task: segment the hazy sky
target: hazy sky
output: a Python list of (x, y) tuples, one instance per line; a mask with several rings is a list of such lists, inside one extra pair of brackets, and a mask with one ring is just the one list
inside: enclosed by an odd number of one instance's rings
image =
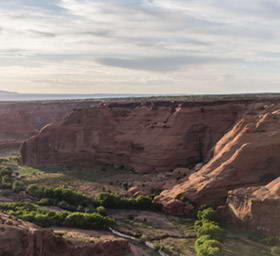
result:
[(280, 0), (126, 0), (0, 0), (0, 90), (8, 90), (22, 92), (79, 93), (215, 93), (280, 91)]

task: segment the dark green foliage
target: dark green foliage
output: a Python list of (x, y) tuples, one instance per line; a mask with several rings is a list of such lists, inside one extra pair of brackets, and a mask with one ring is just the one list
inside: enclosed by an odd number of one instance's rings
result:
[(195, 223), (194, 227), (197, 233), (198, 237), (195, 243), (195, 250), (198, 256), (222, 256), (222, 245), (221, 241), (223, 240), (224, 236), (224, 231), (219, 225), (216, 221), (217, 217), (215, 211), (210, 207), (205, 206), (200, 209), (197, 213), (198, 220)]
[(98, 204), (107, 208), (116, 209), (129, 209), (150, 210), (157, 210), (158, 206), (154, 203), (152, 198), (147, 196), (138, 196), (135, 198), (127, 198), (121, 197), (118, 195), (113, 194), (108, 192), (101, 192), (103, 193), (99, 193), (96, 197), (96, 201)]
[(28, 186), (26, 190), (27, 193), (35, 197), (42, 198), (43, 198), (43, 187), (41, 187), (35, 184), (32, 184)]
[(106, 208), (102, 206), (100, 206), (96, 208), (96, 212), (102, 215), (106, 215)]
[(198, 236), (207, 235), (208, 235), (213, 239), (220, 241), (222, 241), (224, 236), (224, 231), (217, 223), (208, 221), (204, 221), (202, 225), (202, 226), (197, 229)]
[(206, 208), (202, 210), (199, 210), (197, 214), (198, 219), (203, 221), (206, 220), (212, 221), (216, 221), (217, 219), (216, 213), (214, 209), (210, 207)]
[(24, 183), (20, 181), (14, 181), (12, 185), (12, 190), (15, 192), (19, 192), (24, 190)]
[(6, 176), (11, 177), (13, 173), (13, 170), (9, 167), (0, 167), (0, 175), (1, 177)]
[(280, 247), (275, 246), (271, 248), (271, 255), (274, 256), (280, 256)]
[(26, 221), (29, 221), (43, 227), (58, 226), (65, 226), (78, 228), (91, 229), (105, 229), (109, 227), (114, 225), (114, 221), (109, 217), (105, 217), (97, 213), (86, 213), (78, 212), (72, 213), (64, 211), (59, 212), (57, 211), (51, 211), (41, 208), (36, 205), (31, 203), (21, 202), (15, 203), (0, 203), (0, 211), (17, 217)]
[(68, 215), (65, 220), (65, 225), (71, 227), (77, 227), (87, 229), (104, 229), (109, 228), (109, 227), (114, 225), (114, 223), (112, 219), (103, 216), (98, 213), (86, 213), (76, 212)]
[(197, 254), (197, 256), (222, 256), (222, 243), (216, 240), (212, 240), (209, 236), (200, 236), (202, 237), (198, 238), (195, 244), (195, 250)]
[(96, 203), (94, 200), (79, 192), (73, 191), (69, 189), (59, 188), (52, 188), (42, 187), (35, 184), (29, 185), (26, 192), (35, 197), (42, 199), (43, 198), (47, 198), (51, 200), (49, 201), (52, 205), (56, 205), (64, 209), (72, 211), (72, 210), (76, 210), (79, 206), (85, 207), (89, 205), (95, 205)]
[(11, 178), (9, 176), (5, 175), (5, 176), (0, 177), (1, 184), (1, 188), (6, 189), (11, 189), (12, 187)]
[(118, 195), (112, 193), (106, 192), (99, 193), (96, 197), (96, 199), (91, 198), (79, 192), (73, 191), (69, 189), (59, 188), (49, 188), (43, 187), (33, 184), (34, 185), (29, 185), (26, 191), (29, 194), (40, 199), (44, 198), (50, 200), (43, 203), (49, 203), (49, 205), (54, 205), (66, 210), (73, 211), (89, 212), (93, 212), (96, 207), (101, 206), (111, 209), (128, 209), (151, 210), (158, 210), (159, 206), (153, 202), (152, 197), (144, 196), (138, 196), (135, 198), (130, 198), (122, 197)]

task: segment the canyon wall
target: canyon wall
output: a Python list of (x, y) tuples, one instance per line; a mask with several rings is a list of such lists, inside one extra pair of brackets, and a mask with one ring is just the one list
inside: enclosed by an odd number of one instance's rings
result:
[(39, 130), (47, 124), (51, 122), (62, 120), (70, 113), (77, 108), (89, 107), (97, 103), (96, 101), (82, 101), (74, 100), (72, 101), (57, 101), (35, 102), (0, 102), (0, 155), (7, 155), (12, 152), (13, 153), (17, 152), (22, 142), (26, 139), (34, 135), (38, 134)]
[(40, 228), (30, 223), (19, 220), (12, 216), (10, 216), (0, 213), (0, 256), (6, 256), (10, 255), (17, 256), (54, 256), (52, 255), (61, 256), (88, 256), (92, 255), (107, 256), (130, 256), (132, 255), (128, 241), (123, 239), (114, 237), (109, 235), (100, 236), (96, 239), (92, 241), (87, 237), (88, 240), (79, 238), (70, 240), (71, 239), (65, 239), (60, 236), (54, 234), (51, 229), (46, 229)]
[(141, 172), (168, 171), (178, 167), (192, 166), (197, 163), (208, 161), (211, 156), (211, 149), (222, 136), (232, 127), (243, 111), (245, 104), (233, 102), (196, 102), (158, 101), (156, 102), (112, 103), (104, 104), (91, 108), (76, 111), (63, 121), (51, 124), (41, 130), (40, 134), (24, 142), (21, 150), (23, 164), (35, 166), (57, 164), (79, 161), (93, 161), (128, 167)]
[[(123, 103), (108, 103), (75, 111), (62, 121), (53, 123), (42, 129), (39, 134), (25, 141), (21, 150), (23, 164), (35, 166), (58, 164), (86, 161), (99, 162), (132, 168), (139, 172), (150, 172), (171, 171), (178, 167), (189, 167), (191, 174), (178, 180), (178, 184), (162, 191), (156, 198), (164, 207), (167, 213), (179, 215), (188, 214), (197, 206), (204, 204), (216, 206), (226, 205), (233, 218), (239, 222), (248, 224), (252, 228), (273, 234), (279, 234), (280, 226), (279, 212), (280, 190), (280, 160), (279, 156), (280, 148), (280, 100), (255, 100), (251, 101), (241, 100), (210, 101), (196, 102), (172, 101), (166, 101)], [(201, 163), (198, 168), (196, 163)]]
[(244, 114), (231, 130), (228, 131), (217, 143), (214, 148), (214, 154), (211, 160), (207, 163), (198, 171), (188, 177), (188, 179), (169, 190), (163, 191), (159, 197), (159, 201), (167, 201), (171, 199), (182, 197), (186, 197), (192, 202), (198, 204), (222, 204), (226, 199), (228, 191), (243, 186), (265, 184), (280, 176), (280, 160), (279, 156), (280, 148), (280, 104), (263, 104), (259, 103), (249, 105)]
[(257, 230), (266, 233), (275, 235), (279, 235), (280, 231), (280, 214), (279, 216), (280, 208), (280, 178), (277, 178), (268, 184), (263, 186), (254, 187), (250, 187), (240, 188), (229, 192), (227, 201), (229, 208), (230, 212), (233, 216), (234, 220), (240, 223), (245, 223), (253, 230)]

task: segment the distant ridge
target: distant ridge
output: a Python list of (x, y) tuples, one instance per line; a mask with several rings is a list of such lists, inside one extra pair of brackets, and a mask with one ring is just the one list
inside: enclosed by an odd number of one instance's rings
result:
[(14, 95), (18, 95), (18, 93), (9, 91), (0, 90), (0, 94), (1, 96)]

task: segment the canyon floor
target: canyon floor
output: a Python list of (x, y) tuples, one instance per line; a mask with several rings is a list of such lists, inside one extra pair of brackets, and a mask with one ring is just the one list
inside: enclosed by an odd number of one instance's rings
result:
[[(280, 256), (280, 167), (280, 96), (276, 94), (256, 95), (236, 95), (171, 97), (104, 100), (25, 102), (0, 102), (0, 255), (26, 256), (87, 256), (91, 255), (108, 256), (213, 256)], [(201, 244), (206, 246), (214, 240), (218, 254), (200, 254), (195, 244), (205, 234), (209, 237)], [(201, 217), (199, 209), (205, 213), (214, 211), (218, 218), (214, 220)], [(218, 239), (211, 231), (213, 225), (224, 230), (223, 237)], [(205, 233), (198, 231), (207, 223), (209, 230)], [(101, 193), (106, 199), (98, 198)]]
[[(108, 210), (107, 214), (115, 219), (117, 224), (117, 231), (128, 236), (135, 238), (136, 240), (125, 238), (129, 242), (130, 255), (139, 256), (153, 256), (159, 255), (158, 250), (160, 249), (168, 255), (179, 256), (195, 256), (194, 247), (196, 236), (194, 229), (194, 223), (195, 219), (191, 216), (187, 217), (177, 217), (158, 212), (131, 210)], [(114, 192), (126, 195), (127, 191), (123, 185), (135, 180), (144, 182), (152, 179), (152, 175), (146, 174), (138, 174), (124, 168), (119, 169), (106, 165), (98, 165), (94, 167), (80, 166), (58, 166), (35, 168), (19, 165), (17, 156), (11, 156), (9, 157), (1, 157), (0, 162), (2, 167), (10, 167), (16, 174), (18, 178), (26, 184), (37, 184), (49, 187), (60, 187), (67, 188), (82, 192), (92, 196), (99, 192), (106, 191)], [(233, 256), (269, 256), (271, 246), (265, 238), (255, 233), (246, 231), (246, 229), (223, 223), (223, 227), (227, 230), (224, 242), (224, 255)], [(60, 227), (51, 227), (52, 232), (67, 241), (89, 243), (93, 243), (116, 239), (117, 242), (120, 237), (109, 231), (86, 230)], [(30, 201), (30, 197), (23, 192), (17, 194), (11, 190), (1, 190), (0, 202)], [(143, 242), (148, 242), (157, 249), (149, 249)], [(59, 211), (62, 209), (56, 208), (51, 208), (55, 210)]]

